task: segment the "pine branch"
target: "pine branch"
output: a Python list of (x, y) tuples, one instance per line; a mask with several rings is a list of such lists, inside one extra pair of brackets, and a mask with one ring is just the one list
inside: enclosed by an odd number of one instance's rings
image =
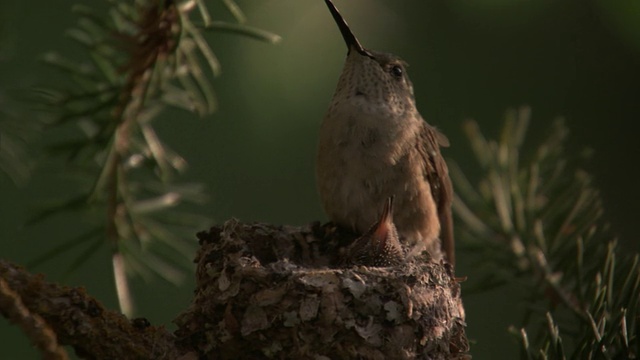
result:
[[(483, 172), (482, 179), (477, 187), (473, 187), (456, 165), (452, 166), (452, 174), (459, 196), (455, 201), (454, 209), (461, 222), (459, 234), (483, 259), (478, 268), (490, 262), (497, 271), (491, 271), (492, 277), (479, 280), (479, 288), (516, 279), (532, 296), (527, 300), (529, 311), (523, 324), (511, 331), (521, 339), (523, 359), (635, 358), (640, 354), (638, 341), (640, 282), (639, 255), (621, 253), (604, 223), (601, 200), (590, 176), (577, 165), (586, 158), (583, 153), (578, 156), (569, 154), (564, 147), (569, 132), (562, 121), (557, 121), (547, 139), (531, 154), (524, 153), (525, 134), (530, 118), (530, 109), (524, 108), (516, 112), (510, 112), (499, 140), (485, 140), (475, 122), (467, 122), (465, 128)], [(521, 158), (528, 158), (529, 162), (521, 162)], [(532, 340), (529, 333), (538, 334)]]
[[(89, 189), (35, 215), (34, 221), (46, 218), (61, 211), (82, 210), (92, 207), (104, 208), (103, 233), (90, 232), (92, 237), (79, 236), (79, 241), (98, 239), (111, 248), (113, 269), (122, 310), (127, 314), (132, 314), (133, 305), (129, 295), (127, 275), (152, 272), (170, 282), (180, 282), (183, 277), (179, 265), (190, 260), (195, 244), (188, 244), (191, 251), (165, 251), (164, 248), (178, 249), (187, 244), (181, 239), (188, 238), (187, 231), (204, 225), (204, 218), (181, 213), (178, 207), (185, 202), (200, 202), (207, 197), (199, 184), (175, 185), (174, 178), (186, 169), (186, 161), (167, 146), (156, 131), (152, 123), (169, 105), (204, 115), (216, 110), (216, 100), (209, 78), (220, 73), (220, 64), (192, 19), (199, 15), (207, 25), (214, 24), (203, 1), (148, 0), (140, 2), (114, 0), (109, 3), (106, 17), (90, 7), (79, 5), (73, 9), (79, 18), (77, 26), (67, 32), (67, 36), (78, 43), (85, 49), (89, 62), (78, 62), (53, 53), (45, 56), (44, 61), (63, 71), (73, 84), (66, 89), (39, 89), (47, 107), (55, 116), (51, 123), (56, 128), (78, 127), (83, 133), (73, 139), (56, 143), (50, 147), (51, 154), (66, 154), (70, 162), (91, 174), (91, 185)], [(165, 223), (166, 215), (170, 210), (189, 222), (178, 224)], [(244, 18), (234, 1), (224, 0), (225, 4), (236, 17)], [(278, 37), (261, 31), (263, 39), (274, 41)], [(247, 33), (255, 37), (256, 30), (239, 24)], [(75, 247), (79, 242), (56, 248), (62, 250)]]
[[(73, 347), (77, 358), (88, 359), (178, 359), (180, 352), (175, 344), (175, 337), (162, 326), (151, 326), (146, 319), (139, 318), (131, 321), (117, 311), (108, 310), (98, 301), (89, 295), (81, 288), (75, 288), (47, 282), (42, 275), (34, 275), (19, 266), (0, 259), (0, 314), (15, 320), (15, 312), (20, 312), (20, 324), (32, 341), (36, 343), (44, 359), (67, 359), (66, 353), (60, 345), (67, 345)], [(4, 301), (8, 293), (11, 301)], [(29, 326), (33, 321), (35, 326)]]
[(30, 157), (29, 146), (36, 136), (42, 127), (41, 120), (31, 114), (29, 121), (23, 121), (26, 114), (23, 113), (11, 102), (0, 87), (0, 171), (10, 177), (13, 182), (18, 185), (23, 184), (27, 181), (31, 173), (33, 166), (33, 162)]

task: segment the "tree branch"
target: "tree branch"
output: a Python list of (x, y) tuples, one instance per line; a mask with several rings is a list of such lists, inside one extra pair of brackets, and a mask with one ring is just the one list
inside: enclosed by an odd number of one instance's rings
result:
[[(16, 295), (33, 317), (41, 317), (46, 323), (46, 327), (53, 331), (61, 344), (72, 346), (80, 358), (125, 359), (137, 358), (156, 359), (178, 359), (178, 351), (175, 345), (174, 338), (163, 326), (153, 326), (145, 327), (135, 326), (120, 313), (104, 309), (103, 305), (87, 294), (83, 288), (76, 288), (45, 282), (43, 276), (31, 274), (21, 267), (0, 259), (0, 279)], [(0, 304), (3, 316), (9, 317), (12, 306), (3, 301)], [(44, 354), (44, 348), (40, 347)]]

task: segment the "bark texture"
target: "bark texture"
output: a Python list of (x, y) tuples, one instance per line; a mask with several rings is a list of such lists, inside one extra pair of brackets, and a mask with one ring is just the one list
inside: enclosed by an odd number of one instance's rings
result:
[[(43, 319), (49, 328), (43, 334), (49, 338), (49, 343), (55, 342), (73, 347), (78, 357), (88, 359), (178, 359), (179, 355), (174, 336), (162, 326), (152, 326), (142, 319), (129, 320), (118, 312), (105, 309), (104, 306), (87, 294), (83, 288), (73, 288), (44, 281), (44, 276), (31, 274), (18, 266), (0, 259), (0, 276), (7, 287), (20, 298), (19, 306), (24, 307), (29, 317), (37, 317)], [(17, 302), (0, 302), (0, 313), (5, 316), (15, 312)], [(44, 357), (48, 358), (49, 351), (34, 341), (41, 351)], [(28, 337), (34, 338), (27, 332)], [(64, 354), (58, 358), (65, 358)]]

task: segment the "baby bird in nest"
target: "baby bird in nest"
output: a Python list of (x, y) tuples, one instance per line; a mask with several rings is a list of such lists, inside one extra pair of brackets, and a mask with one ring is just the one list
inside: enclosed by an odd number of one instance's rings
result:
[(393, 221), (393, 197), (389, 197), (386, 202), (384, 209), (379, 219), (367, 232), (357, 239), (347, 248), (346, 252), (345, 263), (349, 265), (360, 265), (378, 267), (385, 267), (399, 265), (405, 260), (405, 253), (401, 245), (396, 228)]

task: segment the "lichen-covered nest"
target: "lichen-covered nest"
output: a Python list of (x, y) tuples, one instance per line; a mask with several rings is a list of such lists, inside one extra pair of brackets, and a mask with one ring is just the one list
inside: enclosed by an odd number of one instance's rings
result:
[(302, 228), (278, 227), (262, 224), (243, 224), (231, 219), (222, 228), (214, 227), (208, 232), (199, 234), (201, 247), (197, 255), (197, 286), (191, 306), (174, 321), (180, 327), (176, 332), (180, 346), (198, 352), (199, 357), (213, 359), (443, 359), (467, 358), (468, 345), (464, 330), (464, 312), (460, 297), (460, 286), (453, 276), (452, 269), (445, 264), (432, 262), (425, 256), (410, 260), (396, 267), (381, 268), (360, 266), (343, 267), (340, 260), (345, 247), (353, 240), (354, 236), (338, 231), (334, 226), (314, 224)]

